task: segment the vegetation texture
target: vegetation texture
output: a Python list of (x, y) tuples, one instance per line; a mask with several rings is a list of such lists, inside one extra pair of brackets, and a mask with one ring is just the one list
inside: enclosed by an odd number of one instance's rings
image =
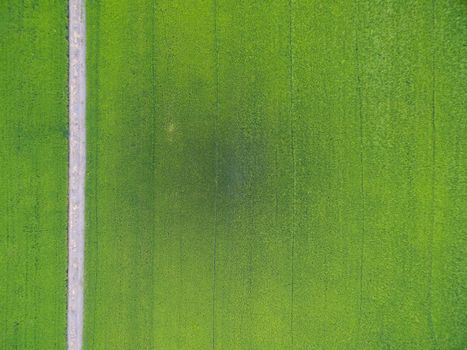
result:
[(66, 345), (66, 327), (67, 181), (67, 9), (66, 2), (49, 0), (29, 1), (1, 0), (0, 6), (0, 243), (0, 349), (64, 349)]
[[(467, 5), (463, 0), (433, 1), (298, 0), (280, 1), (230, 0), (88, 0), (88, 152), (85, 345), (87, 349), (464, 349), (467, 344), (466, 143), (466, 72)], [(7, 69), (6, 73), (26, 77), (26, 70)], [(26, 111), (26, 105), (12, 102), (10, 106)], [(25, 84), (20, 92), (34, 95)], [(16, 160), (14, 173), (21, 175)], [(10, 183), (6, 188), (21, 191)], [(57, 97), (49, 91), (44, 97)]]

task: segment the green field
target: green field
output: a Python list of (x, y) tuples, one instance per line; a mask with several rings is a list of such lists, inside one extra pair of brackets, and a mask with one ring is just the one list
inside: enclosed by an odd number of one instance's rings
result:
[(464, 349), (467, 345), (466, 196), (466, 72), (467, 4), (462, 1), (385, 1), (121, 0), (109, 2), (88, 0), (88, 150), (85, 345), (88, 349)]
[(66, 344), (67, 194), (67, 66), (67, 2), (55, 0), (23, 1), (1, 0), (0, 5), (0, 242), (0, 349), (65, 349)]
[[(467, 345), (467, 123), (467, 3), (463, 0), (430, 1), (310, 0), (87, 0), (88, 147), (85, 313), (85, 349), (219, 349), (289, 350), (298, 349), (465, 349)], [(0, 0), (0, 349), (66, 349), (67, 160), (67, 2), (55, 0)]]

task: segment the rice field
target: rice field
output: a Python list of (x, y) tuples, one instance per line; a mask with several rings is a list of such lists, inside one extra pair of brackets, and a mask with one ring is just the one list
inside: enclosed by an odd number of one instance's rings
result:
[(467, 8), (462, 1), (263, 1), (232, 0), (206, 1), (117, 1), (110, 3), (89, 0), (88, 5), (88, 99), (89, 157), (87, 224), (85, 342), (88, 349), (460, 349), (466, 346), (465, 154), (466, 73), (464, 64)]
[(65, 349), (66, 343), (67, 189), (67, 40), (67, 11), (66, 2), (56, 1), (7, 1), (0, 1), (0, 325), (0, 349)]
[[(466, 117), (467, 113), (467, 4), (461, 0), (432, 1), (306, 0), (87, 0), (87, 139), (84, 349), (258, 349), (358, 349), (466, 349), (467, 343)], [(0, 349), (65, 349), (67, 332), (68, 64), (68, 3), (56, 0), (0, 1)]]

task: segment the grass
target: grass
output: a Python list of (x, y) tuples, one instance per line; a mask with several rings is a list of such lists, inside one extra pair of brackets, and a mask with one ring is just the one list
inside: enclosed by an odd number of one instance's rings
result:
[(67, 149), (67, 8), (65, 2), (55, 1), (0, 1), (0, 8), (0, 164), (0, 349), (64, 349), (66, 345), (66, 305)]
[(224, 0), (174, 1), (120, 0), (111, 2), (88, 0), (88, 152), (85, 346), (89, 349), (462, 349), (466, 343), (466, 322), (465, 159), (466, 70), (464, 65), (467, 9), (462, 1), (425, 2), (419, 1), (270, 1)]

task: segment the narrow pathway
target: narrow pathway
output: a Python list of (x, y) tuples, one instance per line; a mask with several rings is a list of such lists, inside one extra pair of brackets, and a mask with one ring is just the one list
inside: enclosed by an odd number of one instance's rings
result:
[(86, 105), (85, 52), (86, 43), (85, 36), (85, 11), (84, 0), (69, 0), (69, 203), (68, 234), (68, 299), (67, 322), (67, 342), (69, 350), (82, 350), (83, 318), (83, 286), (84, 264), (84, 218), (86, 149), (85, 114)]

